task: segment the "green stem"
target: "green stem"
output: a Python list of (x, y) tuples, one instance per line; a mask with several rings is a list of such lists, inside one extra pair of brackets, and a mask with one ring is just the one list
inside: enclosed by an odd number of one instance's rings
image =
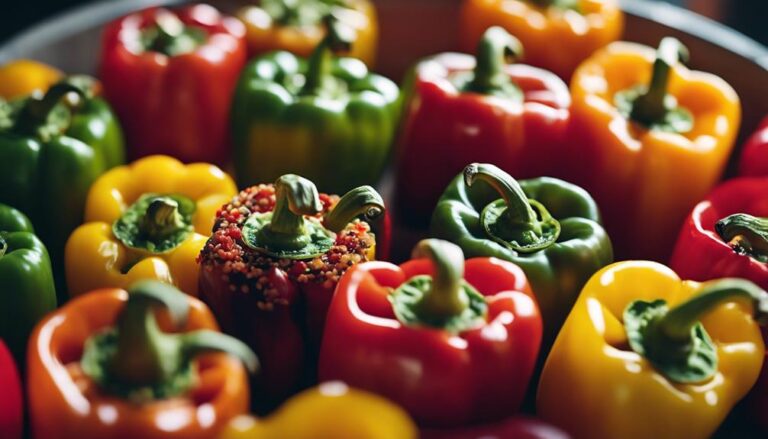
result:
[(363, 216), (365, 220), (369, 222), (377, 218), (384, 213), (385, 209), (384, 203), (380, 194), (370, 186), (362, 186), (351, 190), (344, 195), (330, 212), (325, 215), (324, 222), (325, 227), (334, 232), (338, 233), (356, 218)]
[(575, 10), (580, 12), (579, 0), (529, 0), (533, 3), (543, 8), (554, 6), (563, 9), (570, 9)]
[(298, 94), (304, 96), (316, 96), (333, 87), (333, 61), (336, 53), (349, 51), (356, 36), (354, 30), (343, 23), (333, 14), (329, 14), (323, 18), (326, 34), (311, 55), (308, 61), (308, 68), (305, 77), (305, 83)]
[(0, 235), (0, 259), (4, 256), (8, 249), (8, 244), (4, 236)]
[(512, 88), (519, 91), (505, 70), (507, 65), (523, 54), (523, 47), (519, 40), (500, 27), (494, 26), (486, 30), (477, 46), (476, 65), (472, 79), (465, 85), (464, 90), (483, 94), (506, 93)]
[(39, 127), (48, 124), (49, 116), (56, 106), (71, 93), (76, 93), (80, 98), (84, 98), (86, 94), (80, 87), (65, 81), (53, 85), (46, 93), (42, 99), (30, 98), (25, 104), (19, 116), (14, 128), (17, 133), (29, 135), (36, 135)]
[(416, 311), (425, 320), (446, 320), (451, 317), (460, 315), (469, 305), (469, 299), (464, 291), (463, 277), (464, 267), (464, 256), (461, 248), (451, 242), (433, 239), (427, 239), (419, 242), (414, 249), (412, 255), (413, 259), (428, 258), (434, 266), (434, 274), (429, 290), (425, 291), (421, 299), (417, 304)]
[(194, 51), (205, 41), (206, 35), (204, 30), (200, 28), (193, 28), (185, 25), (175, 14), (165, 11), (161, 11), (155, 18), (155, 25), (144, 30), (142, 35), (144, 50), (161, 53), (167, 56), (175, 56)]
[(666, 102), (670, 72), (673, 66), (680, 62), (687, 62), (689, 56), (687, 48), (677, 39), (670, 37), (664, 37), (657, 50), (657, 56), (653, 66), (652, 77), (650, 83), (645, 92), (640, 94), (634, 101), (630, 115), (632, 119), (647, 126), (651, 126), (660, 123), (666, 118), (669, 108)]
[(737, 252), (741, 254), (747, 254), (763, 262), (768, 261), (768, 218), (761, 218), (746, 214), (734, 214), (718, 221), (715, 225), (715, 229), (719, 236), (733, 248)]
[(504, 216), (510, 227), (531, 230), (535, 233), (541, 234), (541, 226), (528, 198), (517, 181), (508, 174), (494, 165), (474, 163), (467, 166), (464, 170), (464, 177), (465, 183), (469, 188), (478, 180), (484, 181), (500, 194), (506, 205)]
[(179, 211), (179, 203), (172, 199), (167, 197), (162, 197), (152, 201), (149, 205), (139, 227), (142, 234), (152, 241), (159, 241), (187, 227), (182, 216)]

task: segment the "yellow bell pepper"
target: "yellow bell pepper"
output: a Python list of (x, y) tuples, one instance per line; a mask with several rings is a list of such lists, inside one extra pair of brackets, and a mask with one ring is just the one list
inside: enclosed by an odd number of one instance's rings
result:
[(390, 439), (414, 439), (419, 435), (416, 426), (404, 410), (380, 396), (350, 388), (340, 382), (327, 382), (304, 392), (290, 399), (272, 415), (265, 419), (258, 419), (248, 416), (242, 416), (234, 419), (219, 439)]
[(45, 93), (49, 87), (60, 80), (63, 76), (62, 72), (50, 66), (36, 61), (31, 60), (20, 59), (8, 63), (0, 67), (0, 98), (11, 100), (27, 96), (33, 93)]
[(744, 397), (757, 380), (763, 362), (764, 346), (758, 322), (768, 317), (768, 293), (745, 279), (724, 279), (702, 283), (683, 281), (670, 269), (658, 263), (642, 261), (627, 261), (611, 265), (596, 273), (586, 285), (560, 332), (544, 366), (537, 394), (537, 415), (573, 434), (575, 439), (622, 439), (707, 438), (713, 433), (738, 401)]
[(105, 287), (126, 288), (138, 279), (154, 279), (168, 283), (193, 296), (197, 296), (198, 268), (196, 259), (212, 230), (216, 211), (237, 193), (233, 180), (219, 168), (205, 163), (185, 165), (175, 159), (165, 156), (150, 156), (128, 165), (115, 168), (101, 176), (91, 187), (86, 202), (85, 223), (74, 231), (67, 242), (65, 253), (66, 276), (70, 297), (95, 289)]

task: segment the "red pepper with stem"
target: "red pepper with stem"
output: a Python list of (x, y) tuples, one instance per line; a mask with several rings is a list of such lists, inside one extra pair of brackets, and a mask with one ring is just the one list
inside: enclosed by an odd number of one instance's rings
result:
[(744, 176), (768, 176), (768, 115), (762, 121), (757, 129), (749, 138), (745, 144), (741, 153), (738, 171), (739, 175)]
[(246, 60), (245, 28), (239, 20), (221, 14), (211, 6), (199, 4), (174, 11), (160, 8), (150, 8), (119, 19), (107, 25), (103, 37), (100, 71), (104, 94), (117, 113), (125, 131), (131, 159), (154, 154), (171, 155), (185, 162), (200, 161), (224, 165), (230, 161), (228, 126), (229, 108), (237, 80)]
[(402, 406), (423, 426), (450, 427), (503, 419), (512, 415), (518, 410), (531, 377), (542, 337), (542, 320), (523, 271), (514, 264), (493, 258), (476, 258), (465, 261), (460, 247), (446, 241), (424, 239), (414, 249), (414, 259), (400, 266), (382, 262), (365, 263), (351, 268), (341, 279), (329, 309), (320, 356), (319, 380), (341, 380), (352, 386), (383, 395)]
[(444, 188), (468, 163), (477, 162), (493, 163), (516, 178), (559, 175), (559, 158), (568, 144), (566, 134), (569, 118), (570, 94), (564, 82), (551, 72), (521, 64), (507, 64), (511, 59), (521, 54), (522, 47), (518, 40), (499, 27), (489, 28), (479, 43), (476, 57), (455, 53), (443, 53), (427, 59), (416, 65), (413, 76), (403, 93), (406, 98), (405, 116), (399, 146), (397, 185), (398, 207), (407, 220), (418, 223), (428, 220), (431, 211)]

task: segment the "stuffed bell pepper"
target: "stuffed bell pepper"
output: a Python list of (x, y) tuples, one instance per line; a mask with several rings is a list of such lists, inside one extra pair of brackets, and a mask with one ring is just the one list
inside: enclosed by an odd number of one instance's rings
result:
[(518, 182), (495, 166), (487, 164), (471, 164), (447, 186), (434, 212), (430, 229), (432, 236), (450, 241), (459, 245), (468, 257), (494, 257), (512, 262), (521, 267), (530, 281), (544, 320), (546, 346), (550, 345), (582, 287), (593, 273), (612, 262), (612, 249), (610, 240), (600, 224), (600, 217), (596, 204), (585, 190), (564, 181), (545, 177)]
[(96, 95), (98, 84), (92, 78), (81, 76), (70, 76), (52, 86), (44, 95), (38, 94), (8, 102), (0, 100), (0, 162), (9, 164), (9, 168), (0, 174), (0, 202), (15, 207), (29, 216), (40, 238), (50, 251), (60, 299), (65, 297), (63, 265), (64, 247), (68, 236), (82, 222), (86, 196), (91, 185), (99, 175), (124, 161), (122, 133), (117, 120), (106, 101)]
[(266, 418), (256, 418), (249, 416), (242, 416), (232, 420), (220, 439), (275, 439), (280, 438), (303, 439), (328, 438), (347, 439), (415, 439), (419, 436), (416, 426), (405, 411), (384, 398), (361, 390), (351, 388), (340, 382), (327, 382), (292, 397), (275, 412)]
[(241, 22), (233, 17), (224, 16), (211, 6), (199, 4), (183, 7), (174, 11), (161, 8), (151, 8), (128, 15), (108, 24), (104, 32), (101, 52), (100, 77), (103, 83), (105, 95), (114, 107), (124, 126), (131, 159), (156, 154), (171, 155), (185, 162), (208, 162), (223, 165), (231, 161), (228, 128), (229, 107), (238, 76), (246, 61), (245, 29)]
[(0, 99), (10, 100), (23, 98), (33, 94), (44, 94), (54, 84), (60, 81), (63, 75), (60, 71), (50, 66), (36, 61), (24, 59), (19, 59), (0, 66)]
[(204, 163), (185, 165), (175, 159), (165, 156), (151, 156), (111, 170), (96, 181), (88, 194), (85, 217), (86, 223), (76, 229), (68, 240), (66, 248), (66, 272), (70, 296), (76, 296), (93, 289), (105, 287), (126, 288), (138, 279), (154, 279), (175, 285), (188, 294), (197, 296), (198, 282), (197, 256), (210, 235), (217, 209), (237, 192), (235, 184), (230, 177), (217, 167)]
[(308, 371), (312, 374), (323, 331), (327, 309), (340, 276), (353, 265), (374, 259), (379, 244), (389, 237), (371, 233), (372, 222), (384, 213), (383, 200), (371, 187), (365, 186), (354, 189), (340, 198), (334, 195), (319, 194), (313, 182), (290, 173), (281, 177), (273, 184), (264, 184), (247, 188), (217, 212), (213, 234), (199, 255), (200, 270), (199, 295), (211, 308), (225, 331), (247, 342), (262, 360), (262, 370), (255, 384), (256, 404), (260, 409), (272, 407), (313, 377), (302, 375)]
[(623, 15), (618, 0), (464, 0), (461, 16), (461, 42), (464, 50), (470, 50), (489, 26), (501, 26), (519, 38), (527, 50), (522, 60), (526, 63), (552, 71), (565, 80), (569, 80), (573, 72), (580, 63), (598, 49), (619, 38), (623, 30)]
[(7, 439), (22, 439), (24, 416), (24, 405), (21, 378), (12, 354), (6, 346), (1, 337), (0, 339), (0, 389), (2, 389), (2, 398), (0, 398), (0, 437)]
[(323, 18), (330, 13), (337, 15), (342, 22), (356, 31), (356, 37), (350, 48), (349, 56), (359, 59), (371, 68), (375, 60), (378, 40), (378, 25), (375, 8), (371, 0), (301, 0), (297, 1), (275, 0), (260, 0), (258, 5), (250, 5), (241, 9), (237, 15), (246, 26), (246, 37), (250, 56), (260, 56), (272, 51), (283, 50), (301, 57), (309, 57), (314, 49), (326, 34), (322, 22)]
[(128, 291), (117, 289), (96, 290), (75, 299), (50, 315), (36, 328), (29, 345), (27, 381), (32, 437), (36, 439), (136, 439), (215, 439), (230, 419), (247, 411), (249, 398), (248, 375), (243, 364), (252, 372), (258, 367), (257, 357), (242, 342), (218, 332), (214, 317), (203, 303), (166, 284), (147, 280), (134, 283)]
[(398, 216), (410, 223), (419, 224), (426, 222), (445, 185), (469, 163), (476, 161), (493, 163), (514, 176), (521, 178), (557, 174), (565, 148), (570, 147), (567, 137), (570, 97), (566, 85), (552, 73), (525, 65), (507, 63), (523, 52), (520, 42), (501, 28), (495, 27), (487, 30), (478, 44), (476, 56), (454, 53), (442, 53), (418, 63), (403, 95), (407, 98), (402, 132), (398, 143), (397, 194)]
[(492, 258), (475, 258), (465, 262), (463, 253), (458, 246), (442, 240), (422, 240), (414, 249), (413, 260), (399, 266), (383, 262), (361, 264), (351, 269), (342, 277), (329, 309), (320, 357), (319, 380), (336, 380), (385, 396), (403, 407), (422, 425), (437, 427), (455, 427), (486, 421), (496, 421), (512, 415), (519, 409), (534, 369), (542, 335), (541, 317), (525, 276), (520, 268), (511, 263)]
[(347, 50), (355, 34), (333, 14), (324, 19), (327, 33), (307, 60), (287, 52), (275, 52), (256, 59), (247, 66), (241, 75), (232, 107), (232, 126), (235, 150), (235, 166), (237, 182), (241, 187), (274, 180), (286, 173), (293, 172), (305, 176), (326, 190), (341, 193), (360, 185), (376, 183), (385, 167), (398, 120), (399, 89), (392, 81), (369, 72), (364, 63), (358, 59), (334, 56), (336, 52)]
[(571, 163), (569, 180), (581, 185), (590, 192), (601, 207), (605, 222), (619, 257), (667, 260), (677, 232), (691, 208), (705, 196), (720, 177), (732, 149), (740, 121), (739, 97), (725, 81), (711, 74), (689, 70), (679, 62), (688, 59), (685, 47), (674, 38), (664, 38), (656, 52), (649, 47), (623, 42), (611, 44), (583, 63), (571, 80), (574, 153), (567, 161)]
[(759, 324), (768, 321), (768, 293), (747, 280), (728, 278), (702, 283), (681, 280), (672, 270), (658, 263), (641, 261), (615, 263), (596, 273), (584, 288), (557, 338), (544, 367), (537, 394), (537, 414), (581, 439), (709, 438), (739, 400), (743, 398), (756, 381), (763, 362), (764, 350)]
[(57, 301), (50, 259), (45, 246), (34, 234), (32, 225), (27, 217), (16, 209), (0, 204), (0, 340), (4, 340), (19, 365), (24, 365), (28, 338), (34, 327), (43, 316), (56, 308)]
[(739, 161), (738, 172), (740, 176), (768, 176), (768, 115), (762, 121), (757, 129), (749, 138), (743, 147)]

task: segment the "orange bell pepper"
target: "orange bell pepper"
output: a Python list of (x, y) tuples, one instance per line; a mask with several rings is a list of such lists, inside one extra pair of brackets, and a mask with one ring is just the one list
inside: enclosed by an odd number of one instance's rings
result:
[(677, 234), (687, 214), (710, 190), (719, 179), (733, 146), (740, 122), (740, 107), (738, 95), (725, 81), (711, 74), (690, 70), (677, 61), (687, 58), (687, 49), (675, 38), (664, 38), (656, 52), (650, 47), (624, 42), (613, 43), (583, 63), (574, 74), (571, 84), (573, 156), (564, 159), (571, 164), (563, 178), (578, 183), (592, 194), (600, 207), (618, 259), (651, 259), (663, 261), (668, 257)]
[(347, 56), (359, 59), (370, 67), (374, 64), (378, 40), (378, 26), (376, 10), (370, 0), (317, 0), (297, 2), (289, 2), (270, 0), (262, 0), (259, 6), (249, 6), (242, 8), (237, 15), (245, 24), (249, 55), (253, 57), (277, 50), (285, 50), (301, 57), (309, 57), (325, 35), (325, 29), (322, 23), (323, 17), (331, 11), (343, 23), (355, 30), (356, 38)]
[[(214, 317), (203, 303), (157, 281), (143, 281), (133, 285), (129, 292), (118, 289), (97, 290), (73, 300), (40, 323), (29, 341), (27, 383), (32, 433), (35, 439), (107, 438), (118, 439), (155, 439), (164, 438), (207, 439), (216, 437), (231, 418), (248, 411), (249, 391), (246, 371), (239, 359), (221, 352), (196, 356), (203, 351), (224, 351), (240, 357), (251, 369), (256, 367), (256, 359), (252, 352), (239, 341), (218, 332)], [(153, 308), (162, 304), (165, 308), (155, 315)], [(177, 334), (164, 333), (160, 328), (176, 330)]]
[(0, 98), (10, 100), (21, 98), (34, 93), (45, 93), (51, 85), (58, 82), (63, 76), (62, 72), (48, 65), (32, 60), (20, 59), (8, 63), (4, 65), (0, 66)]
[(461, 42), (463, 51), (472, 52), (486, 29), (492, 26), (501, 26), (520, 40), (526, 50), (521, 62), (550, 70), (565, 80), (569, 79), (578, 65), (595, 51), (620, 37), (623, 30), (623, 14), (616, 0), (465, 0), (461, 16)]

